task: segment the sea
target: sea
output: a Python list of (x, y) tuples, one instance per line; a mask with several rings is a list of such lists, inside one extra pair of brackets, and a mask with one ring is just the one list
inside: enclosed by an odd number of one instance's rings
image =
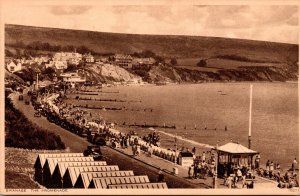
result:
[[(135, 131), (138, 135), (143, 136), (149, 134), (153, 129), (137, 127), (129, 127), (128, 124), (170, 126), (176, 125), (176, 129), (159, 127), (155, 129), (161, 135), (161, 146), (172, 149), (174, 149), (175, 145), (179, 148), (189, 148), (196, 147), (196, 153), (200, 154), (207, 149), (200, 144), (207, 144), (211, 146), (221, 146), (231, 141), (239, 143), (248, 147), (249, 121), (250, 89), (250, 84), (253, 84), (251, 143), (251, 149), (258, 151), (261, 155), (261, 164), (265, 165), (268, 160), (278, 163), (284, 168), (290, 168), (295, 157), (299, 161), (299, 128), (298, 83), (266, 82), (244, 83), (211, 83), (189, 84), (175, 84), (158, 86), (154, 85), (139, 85), (106, 87), (101, 89), (97, 89), (90, 87), (85, 90), (94, 90), (101, 91), (94, 95), (86, 95), (73, 93), (68, 95), (67, 103), (71, 103), (76, 105), (104, 107), (109, 108), (118, 108), (122, 110), (85, 109), (90, 113), (89, 117), (93, 119), (104, 119), (109, 122), (114, 122), (119, 130), (124, 132)], [(75, 100), (76, 96), (94, 99), (113, 99), (110, 101)]]

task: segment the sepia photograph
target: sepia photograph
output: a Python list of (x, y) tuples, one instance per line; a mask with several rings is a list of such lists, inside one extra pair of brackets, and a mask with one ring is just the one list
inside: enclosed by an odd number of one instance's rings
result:
[(1, 104), (1, 194), (7, 195), (30, 194), (101, 194), (116, 195), (221, 194), (299, 194), (299, 99), (298, 85), (299, 69), (299, 1), (180, 1), (105, 1), (83, 0), (41, 1), (33, 0), (23, 1), (0, 1), (1, 15)]

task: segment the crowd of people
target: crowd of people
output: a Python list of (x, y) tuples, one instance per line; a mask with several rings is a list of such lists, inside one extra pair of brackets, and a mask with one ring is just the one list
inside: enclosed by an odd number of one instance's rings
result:
[(266, 169), (264, 169), (260, 167), (256, 167), (257, 173), (258, 175), (269, 179), (274, 180), (278, 182), (278, 187), (281, 188), (288, 188), (299, 187), (298, 176), (297, 171), (296, 173), (296, 168), (298, 164), (296, 157), (293, 162), (290, 169), (284, 172), (279, 163), (275, 163), (272, 161), (268, 160), (266, 163)]
[[(143, 150), (149, 156), (155, 155), (173, 162), (177, 162), (178, 154), (174, 151), (160, 148), (160, 135), (155, 130), (142, 138), (138, 137), (135, 133), (130, 133), (126, 134), (116, 131), (112, 131), (112, 129), (106, 129), (108, 126), (103, 122), (94, 123), (98, 126), (98, 133), (100, 131), (107, 133), (107, 141), (113, 148), (130, 148), (131, 146), (133, 156), (139, 156)], [(60, 120), (62, 119), (71, 121), (71, 123), (77, 126), (78, 130), (88, 123), (87, 116), (87, 111), (80, 110), (71, 104), (65, 104), (61, 98), (63, 95), (59, 93), (57, 97), (52, 95), (58, 92), (51, 88), (47, 92), (40, 93), (43, 105), (44, 103), (43, 111), (47, 111), (51, 113), (56, 113)], [(291, 170), (282, 174), (281, 164), (268, 160), (266, 164), (266, 169), (261, 168), (260, 163), (260, 155), (258, 154), (255, 159), (255, 168), (258, 175), (267, 178), (275, 180), (278, 182), (278, 187), (283, 188), (299, 187), (298, 178), (296, 171), (297, 164), (296, 157), (292, 164)], [(196, 148), (191, 149), (194, 156), (194, 161), (188, 170), (188, 176), (192, 179), (205, 179), (209, 176), (215, 176), (216, 164), (215, 156), (212, 151), (203, 152), (201, 156), (196, 157)], [(254, 186), (255, 177), (249, 169), (245, 167), (240, 167), (237, 165), (230, 165), (230, 171), (229, 171), (222, 173), (224, 180), (224, 185), (228, 186), (228, 188), (253, 188)], [(102, 128), (99, 128), (100, 124)]]

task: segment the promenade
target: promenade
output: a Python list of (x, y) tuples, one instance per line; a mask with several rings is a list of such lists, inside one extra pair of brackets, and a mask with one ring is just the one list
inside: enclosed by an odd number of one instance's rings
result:
[[(136, 174), (144, 174), (148, 175), (151, 181), (156, 181), (159, 169), (163, 171), (165, 175), (165, 180), (167, 183), (169, 188), (213, 188), (213, 177), (208, 177), (205, 179), (192, 179), (188, 178), (188, 169), (178, 165), (175, 166), (178, 170), (178, 175), (173, 175), (173, 169), (175, 165), (171, 162), (153, 155), (150, 157), (142, 151), (140, 155), (133, 157), (131, 148), (121, 148), (113, 149), (109, 147), (102, 147), (102, 152), (105, 156), (105, 160), (110, 164), (118, 164), (121, 169), (133, 169)], [(41, 118), (34, 117), (34, 108), (30, 105), (25, 105), (23, 101), (18, 101), (18, 94), (12, 94), (11, 97), (16, 108), (22, 112), (32, 122), (38, 125), (42, 128), (58, 134), (70, 152), (83, 152), (90, 143), (85, 139), (64, 129), (57, 125), (49, 122), (45, 117), (39, 117)], [(255, 188), (276, 188), (277, 183), (272, 181), (261, 178), (256, 178)], [(224, 181), (223, 179), (217, 179), (217, 188), (227, 188), (227, 186), (223, 185)]]

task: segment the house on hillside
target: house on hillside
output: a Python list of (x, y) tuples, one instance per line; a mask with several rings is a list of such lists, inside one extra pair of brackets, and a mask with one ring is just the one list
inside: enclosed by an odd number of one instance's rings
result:
[(84, 83), (86, 82), (86, 78), (82, 78), (82, 77), (77, 74), (79, 73), (73, 72), (66, 72), (68, 73), (64, 73), (60, 74), (60, 77), (63, 79), (61, 80), (67, 83), (70, 83), (73, 88), (74, 88), (76, 84), (80, 83)]
[(55, 55), (53, 57), (53, 61), (65, 61), (70, 64), (77, 65), (78, 65), (81, 60), (82, 62), (82, 54), (81, 54), (74, 52), (57, 52), (59, 53), (55, 53)]
[(91, 53), (89, 53), (84, 55), (83, 56), (83, 60), (86, 62), (90, 63), (94, 63), (95, 61), (93, 54), (92, 56)]
[(65, 61), (55, 60), (57, 61), (51, 61), (47, 64), (45, 64), (45, 66), (46, 68), (51, 67), (55, 69), (56, 70), (64, 70), (68, 68), (68, 64), (67, 61), (63, 60)]
[(117, 54), (113, 56), (113, 60), (115, 64), (122, 67), (131, 69), (132, 67), (132, 63), (133, 57), (132, 59), (131, 55), (121, 54)]
[(31, 62), (38, 63), (36, 64), (41, 65), (42, 63), (46, 63), (49, 62), (50, 58), (47, 56), (40, 56), (38, 57), (31, 57)]
[(22, 66), (21, 62), (19, 62), (11, 60), (10, 62), (6, 64), (6, 68), (9, 72), (14, 73), (22, 70)]
[(95, 58), (95, 62), (100, 63), (100, 64), (103, 63), (108, 63), (109, 61), (109, 57), (97, 57), (99, 58)]
[(155, 60), (155, 59), (151, 57), (149, 58), (134, 58), (132, 61), (132, 68), (135, 69), (145, 68), (149, 68), (154, 65), (156, 61)]

